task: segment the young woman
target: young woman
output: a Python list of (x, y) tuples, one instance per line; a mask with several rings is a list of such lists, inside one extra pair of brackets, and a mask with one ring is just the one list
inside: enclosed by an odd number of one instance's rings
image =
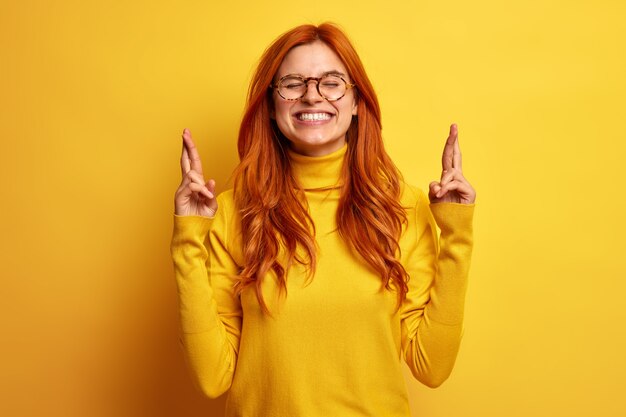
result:
[(279, 37), (265, 52), (253, 77), (238, 140), (240, 163), (235, 174), (234, 188), (215, 197), (215, 181), (205, 181), (200, 159), (188, 129), (183, 131), (182, 182), (175, 195), (174, 233), (171, 247), (180, 299), (182, 342), (197, 384), (211, 398), (229, 391), (226, 416), (298, 417), (303, 416), (410, 416), (408, 401), (400, 360), (405, 360), (416, 379), (433, 388), (441, 384), (452, 371), (461, 338), (465, 294), (472, 247), (472, 220), (475, 192), (462, 175), (456, 124), (452, 125), (443, 151), (441, 180), (430, 183), (428, 199), (420, 189), (405, 184), (383, 148), (379, 104), (359, 57), (345, 35), (332, 24), (298, 26)]

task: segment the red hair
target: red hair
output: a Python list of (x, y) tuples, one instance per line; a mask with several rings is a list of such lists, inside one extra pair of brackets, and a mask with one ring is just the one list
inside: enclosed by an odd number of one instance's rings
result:
[(281, 35), (263, 54), (250, 85), (246, 107), (238, 136), (238, 150), (240, 163), (235, 172), (234, 199), (241, 214), (244, 267), (235, 288), (239, 294), (247, 286), (255, 282), (257, 298), (264, 312), (269, 313), (261, 291), (262, 278), (272, 270), (278, 279), (280, 291), (287, 291), (286, 274), (293, 261), (309, 266), (310, 279), (314, 275), (316, 260), (315, 227), (309, 214), (304, 192), (292, 172), (286, 148), (290, 145), (270, 118), (270, 111), (273, 107), (272, 91), (269, 87), (287, 53), (294, 47), (321, 40), (336, 53), (344, 64), (351, 80), (356, 86), (358, 108), (346, 135), (348, 147), (342, 171), (342, 187), (336, 219), (340, 235), (358, 255), (378, 273), (387, 289), (397, 288), (398, 306), (406, 298), (408, 275), (398, 259), (400, 249), (398, 242), (407, 214), (399, 202), (401, 175), (383, 148), (380, 108), (376, 95), (358, 55), (345, 34), (336, 25), (325, 23), (318, 26), (306, 25), (299, 26)]

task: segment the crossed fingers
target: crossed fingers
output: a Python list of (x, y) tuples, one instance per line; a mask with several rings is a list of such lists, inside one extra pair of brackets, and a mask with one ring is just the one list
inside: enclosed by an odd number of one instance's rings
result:
[(183, 146), (180, 163), (181, 167), (181, 172), (183, 179), (181, 186), (181, 188), (188, 185), (190, 190), (196, 193), (200, 193), (210, 199), (214, 199), (214, 194), (208, 189), (204, 180), (201, 161), (198, 151), (191, 137), (190, 131), (186, 128), (183, 132)]
[(460, 148), (458, 141), (458, 128), (456, 124), (451, 124), (450, 131), (442, 155), (442, 172), (440, 181), (434, 181), (429, 184), (429, 196), (431, 203), (450, 202), (469, 204), (474, 202), (476, 193), (470, 184), (465, 178), (462, 173), (462, 160)]

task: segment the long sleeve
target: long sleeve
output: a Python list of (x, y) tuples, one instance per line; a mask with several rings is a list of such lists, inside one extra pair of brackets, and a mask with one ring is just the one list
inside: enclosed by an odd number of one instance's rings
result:
[(220, 195), (218, 199), (219, 208), (214, 218), (208, 218), (200, 216), (174, 216), (174, 226), (171, 249), (179, 298), (180, 317), (182, 330), (181, 341), (197, 386), (209, 397), (214, 398), (222, 394), (230, 388), (236, 366), (242, 318), (240, 303), (233, 290), (234, 278), (238, 271), (238, 266), (229, 252), (228, 237), (228, 205)]
[[(449, 376), (454, 365), (462, 337), (465, 296), (472, 250), (472, 221), (474, 204), (439, 203), (429, 205), (427, 198), (422, 191), (418, 191), (418, 201), (416, 206), (414, 222), (415, 232), (410, 238), (415, 240), (407, 256), (407, 269), (411, 277), (408, 294), (402, 310), (402, 348), (405, 359), (416, 379), (428, 386), (433, 388), (442, 384)], [(442, 230), (438, 240), (436, 225)]]
[[(180, 297), (180, 308), (183, 331), (182, 340), (194, 377), (207, 395), (214, 397), (228, 391), (225, 410), (228, 417), (282, 416), (343, 417), (359, 415), (397, 417), (410, 417), (409, 396), (403, 375), (402, 359), (408, 363), (416, 377), (426, 385), (437, 386), (447, 378), (454, 364), (462, 332), (463, 305), (471, 247), (471, 206), (444, 204), (430, 206), (425, 194), (409, 184), (403, 185), (400, 202), (407, 212), (407, 221), (399, 240), (401, 262), (410, 276), (408, 297), (397, 310), (397, 292), (385, 289), (380, 275), (352, 249), (338, 231), (336, 216), (342, 190), (339, 181), (348, 145), (321, 158), (290, 153), (293, 171), (303, 190), (316, 233), (317, 255), (315, 274), (312, 278), (307, 268), (295, 262), (288, 270), (287, 291), (282, 291), (274, 273), (268, 274), (260, 284), (272, 315), (268, 316), (260, 309), (255, 286), (247, 287), (238, 298), (233, 292), (234, 279), (244, 264), (241, 214), (228, 191), (218, 196), (219, 208), (214, 218), (176, 218), (172, 248)], [(439, 239), (437, 223), (442, 231)]]

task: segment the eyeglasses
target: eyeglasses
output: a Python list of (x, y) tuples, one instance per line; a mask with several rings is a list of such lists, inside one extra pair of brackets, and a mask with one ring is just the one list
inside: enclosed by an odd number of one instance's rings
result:
[(341, 76), (334, 74), (327, 74), (320, 77), (302, 77), (298, 75), (289, 74), (280, 78), (277, 83), (271, 85), (268, 87), (276, 89), (279, 95), (284, 99), (290, 101), (296, 101), (303, 97), (307, 92), (309, 82), (313, 80), (316, 84), (317, 91), (322, 97), (328, 101), (336, 101), (342, 98), (346, 93), (348, 89), (355, 87), (355, 84), (347, 83)]

